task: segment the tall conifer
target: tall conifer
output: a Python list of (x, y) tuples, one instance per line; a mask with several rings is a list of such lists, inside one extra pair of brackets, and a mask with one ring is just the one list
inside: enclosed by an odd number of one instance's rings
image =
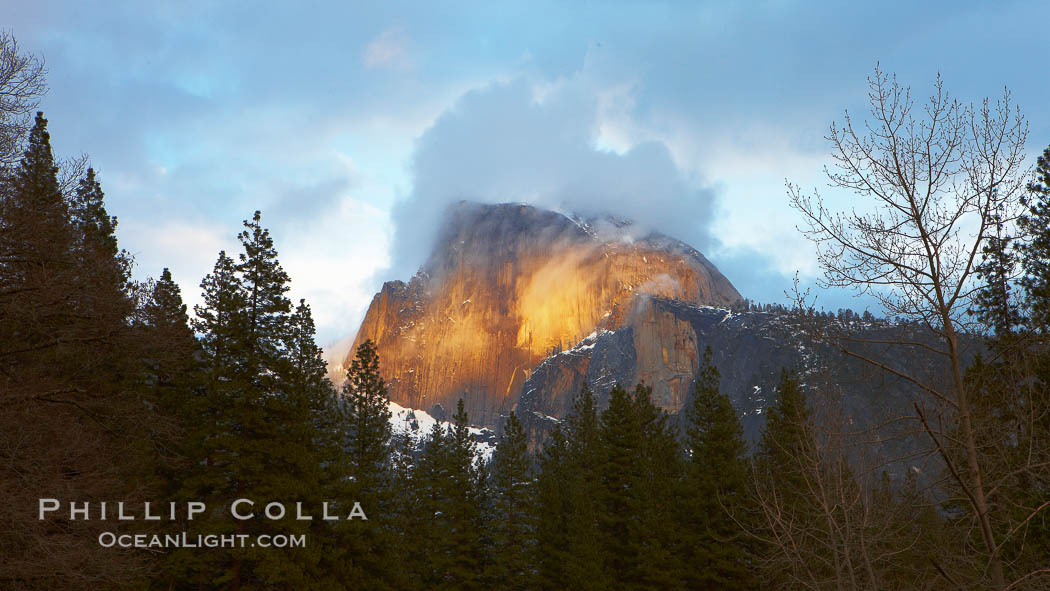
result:
[(547, 591), (562, 589), (568, 586), (568, 567), (575, 558), (569, 547), (569, 533), (568, 520), (571, 509), (567, 498), (570, 490), (572, 473), (568, 460), (568, 446), (560, 424), (555, 426), (545, 443), (539, 455), (539, 471), (536, 490), (536, 512), (539, 517), (536, 534), (538, 541), (531, 561), (538, 572), (538, 588)]
[(753, 589), (747, 557), (746, 534), (741, 525), (747, 506), (748, 475), (744, 457), (746, 450), (739, 418), (728, 397), (720, 391), (720, 374), (712, 362), (712, 351), (708, 346), (705, 350), (692, 402), (686, 413), (687, 418), (686, 443), (689, 458), (682, 497), (686, 578), (689, 588)]
[(119, 249), (115, 232), (117, 221), (115, 217), (108, 215), (104, 205), (104, 194), (93, 168), (88, 168), (86, 174), (79, 182), (74, 192), (70, 208), (73, 221), (78, 230), (78, 243), (75, 248), (81, 266), (95, 268), (94, 276), (87, 279), (95, 281), (98, 288), (123, 291), (129, 279), (132, 263), (130, 254)]
[(989, 236), (982, 250), (982, 257), (977, 269), (977, 277), (982, 284), (975, 296), (974, 306), (971, 311), (988, 329), (996, 344), (1007, 345), (1011, 339), (1009, 338), (1021, 322), (1021, 317), (1013, 292), (1012, 282), (1015, 276), (1017, 264), (1014, 248), (1014, 238), (1006, 233), (1005, 224), (1000, 215), (996, 214), (990, 219), (995, 228), (994, 234)]
[(804, 464), (811, 451), (806, 432), (811, 415), (806, 403), (806, 398), (797, 377), (794, 373), (784, 369), (781, 374), (777, 390), (778, 399), (775, 405), (767, 411), (767, 420), (758, 448), (758, 460), (766, 470), (775, 476), (788, 495), (803, 495), (805, 486)]
[(603, 450), (600, 498), (602, 502), (601, 531), (605, 544), (605, 566), (620, 588), (629, 589), (661, 588), (666, 589), (682, 588), (682, 563), (674, 552), (679, 534), (676, 519), (675, 483), (681, 475), (680, 447), (664, 412), (652, 405), (650, 388), (639, 383), (632, 396), (618, 386), (611, 391), (609, 405), (601, 417), (600, 436)]
[[(320, 489), (321, 458), (313, 436), (322, 407), (317, 398), (324, 395), (323, 364), (312, 341), (313, 323), (304, 304), (293, 317), (286, 294), (289, 278), (280, 266), (270, 233), (261, 226), (258, 211), (238, 236), (243, 248), (237, 263), (221, 252), (214, 271), (203, 280), (204, 304), (198, 307), (195, 327), (201, 334), (206, 364), (202, 419), (194, 434), (201, 458), (206, 458), (199, 473), (186, 483), (221, 506), (238, 498), (294, 500), (315, 498)], [(290, 585), (304, 585), (318, 569), (319, 550), (309, 547), (293, 549), (234, 548), (198, 569), (205, 582), (228, 582), (232, 588), (260, 581)], [(289, 516), (282, 520), (205, 520), (193, 527), (247, 534), (275, 533), (296, 534), (308, 532), (309, 524)]]
[(609, 584), (609, 574), (603, 563), (605, 545), (600, 528), (602, 520), (601, 506), (594, 501), (601, 498), (602, 471), (605, 467), (601, 435), (601, 426), (596, 399), (586, 382), (574, 399), (572, 412), (565, 419), (567, 443), (566, 463), (567, 468), (561, 484), (567, 507), (567, 514), (564, 518), (568, 537), (567, 542), (566, 583), (574, 588), (599, 590)]
[[(764, 517), (758, 535), (765, 534), (765, 540), (776, 540), (780, 561), (769, 561), (764, 575), (766, 580), (780, 586), (788, 586), (804, 578), (835, 580), (833, 564), (835, 554), (820, 546), (829, 536), (823, 514), (816, 505), (820, 500), (811, 488), (821, 466), (810, 438), (812, 426), (805, 395), (796, 375), (783, 368), (777, 388), (778, 397), (774, 406), (767, 410), (767, 419), (759, 444), (755, 460), (756, 499), (763, 504)], [(780, 537), (788, 534), (795, 545), (781, 544)]]
[[(42, 522), (29, 523), (26, 510), (44, 490), (53, 496), (91, 502), (155, 493), (148, 426), (155, 422), (155, 407), (144, 396), (138, 364), (140, 350), (130, 323), (134, 303), (107, 271), (117, 265), (112, 227), (92, 234), (74, 220), (68, 196), (62, 193), (45, 117), (38, 113), (19, 166), (0, 171), (0, 405), (0, 449), (5, 450), (4, 468), (0, 468), (0, 496), (6, 499), (7, 510), (0, 510), (0, 528), (7, 533), (0, 542), (6, 580), (23, 581), (28, 588), (57, 588), (69, 586), (110, 586), (128, 583), (142, 575), (142, 564), (148, 557), (109, 553), (98, 546), (97, 536), (106, 524), (87, 520), (41, 530)], [(100, 235), (114, 248), (94, 250), (89, 257), (80, 246)], [(96, 203), (102, 206), (99, 188)]]
[(1021, 248), (1024, 273), (1021, 283), (1025, 289), (1031, 316), (1031, 325), (1033, 330), (1046, 333), (1050, 324), (1050, 146), (1038, 157), (1034, 179), (1027, 186), (1027, 194), (1022, 198), (1026, 210), (1019, 220), (1021, 228), (1028, 238)]
[(533, 555), (535, 524), (533, 520), (534, 486), (532, 475), (532, 460), (528, 452), (526, 433), (513, 410), (507, 419), (504, 430), (492, 459), (492, 517), (490, 527), (493, 531), (489, 554), (491, 562), (487, 588), (497, 590), (524, 590), (534, 588), (532, 570), (529, 560)]
[(391, 430), (386, 386), (379, 372), (379, 360), (374, 343), (369, 340), (359, 346), (349, 368), (338, 405), (337, 441), (339, 455), (332, 465), (336, 469), (335, 498), (350, 504), (359, 501), (368, 518), (364, 521), (352, 521), (336, 524), (338, 551), (342, 556), (345, 575), (339, 579), (349, 586), (379, 589), (394, 588), (394, 534), (388, 526), (394, 510), (392, 503), (393, 486), (390, 460)]
[(433, 522), (420, 532), (418, 543), (426, 545), (419, 553), (425, 561), (422, 578), (425, 588), (444, 590), (481, 588), (481, 514), (483, 474), (475, 460), (475, 443), (469, 429), (468, 416), (460, 399), (453, 420), (453, 427), (447, 431), (437, 423), (428, 438), (418, 470), (418, 485), (424, 497), (421, 507), (424, 516), (432, 516)]

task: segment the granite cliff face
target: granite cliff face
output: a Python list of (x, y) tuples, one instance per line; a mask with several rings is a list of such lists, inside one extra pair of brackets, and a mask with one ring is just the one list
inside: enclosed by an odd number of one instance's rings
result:
[[(566, 355), (589, 357), (587, 347), (608, 341), (607, 334), (628, 338), (622, 329), (652, 322), (667, 324), (654, 332), (638, 331), (630, 349), (631, 363), (616, 364), (605, 351), (607, 365), (623, 368), (625, 385), (640, 380), (660, 386), (655, 391), (659, 404), (673, 413), (684, 405), (698, 363), (697, 336), (687, 321), (645, 315), (646, 302), (654, 298), (697, 305), (726, 307), (742, 299), (734, 287), (700, 252), (674, 239), (655, 233), (640, 235), (630, 223), (609, 218), (584, 220), (519, 204), (484, 205), (463, 202), (451, 209), (430, 259), (409, 282), (388, 281), (372, 301), (351, 351), (367, 338), (376, 341), (391, 400), (403, 406), (427, 410), (439, 417), (463, 398), (474, 423), (497, 427), (501, 416), (517, 407), (540, 365)], [(581, 383), (579, 375), (585, 366), (547, 363), (544, 376), (563, 371), (561, 379), (547, 378), (540, 394), (533, 386), (531, 396), (546, 396), (547, 402), (534, 408), (561, 417)]]

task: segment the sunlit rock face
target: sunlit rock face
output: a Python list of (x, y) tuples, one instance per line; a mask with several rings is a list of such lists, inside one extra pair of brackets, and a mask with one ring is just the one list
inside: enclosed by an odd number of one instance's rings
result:
[[(727, 279), (694, 248), (662, 235), (641, 232), (631, 224), (609, 218), (586, 221), (520, 204), (486, 205), (462, 202), (451, 210), (430, 259), (410, 282), (388, 281), (372, 301), (353, 347), (368, 339), (376, 341), (391, 400), (406, 407), (450, 412), (462, 397), (474, 423), (493, 426), (519, 402), (525, 383), (544, 360), (559, 353), (590, 358), (587, 344), (602, 334), (644, 321), (659, 324), (631, 346), (630, 376), (623, 376), (625, 385), (641, 379), (654, 385), (654, 400), (671, 413), (682, 408), (698, 364), (695, 335), (689, 325), (670, 316), (645, 319), (647, 298), (657, 297), (699, 305), (728, 306), (742, 297)], [(557, 399), (541, 406), (562, 416), (574, 392), (561, 390), (554, 385), (544, 394)], [(560, 381), (576, 386), (581, 379), (567, 375)], [(560, 364), (567, 372), (581, 371), (575, 364)]]

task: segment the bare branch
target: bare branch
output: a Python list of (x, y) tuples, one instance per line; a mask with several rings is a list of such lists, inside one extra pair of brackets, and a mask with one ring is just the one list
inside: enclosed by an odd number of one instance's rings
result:
[(21, 156), (22, 139), (30, 128), (32, 112), (36, 109), (40, 99), (47, 91), (45, 77), (47, 72), (42, 58), (20, 53), (17, 41), (10, 32), (0, 30), (0, 166), (11, 164), (18, 161)]

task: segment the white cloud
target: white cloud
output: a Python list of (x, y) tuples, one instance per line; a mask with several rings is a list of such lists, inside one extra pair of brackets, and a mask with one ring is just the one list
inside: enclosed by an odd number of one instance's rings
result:
[(156, 219), (143, 220), (122, 218), (118, 227), (120, 245), (134, 254), (136, 261), (135, 277), (141, 280), (147, 277), (158, 277), (164, 267), (169, 268), (175, 281), (179, 284), (184, 302), (192, 315), (193, 306), (201, 302), (200, 281), (213, 267), (220, 250), (226, 250), (232, 257), (237, 244), (235, 231), (215, 224), (195, 222), (180, 219), (158, 224)]
[(408, 52), (409, 38), (402, 28), (394, 28), (383, 31), (364, 48), (363, 63), (368, 68), (385, 68), (399, 70), (410, 68), (412, 64)]
[(330, 207), (295, 228), (295, 232), (280, 236), (277, 244), (282, 263), (292, 280), (289, 296), (295, 301), (303, 297), (311, 307), (318, 330), (318, 342), (327, 343), (356, 331), (374, 294), (373, 278), (378, 270), (388, 265), (389, 238), (389, 213), (359, 200), (344, 195)]
[(464, 199), (485, 202), (525, 201), (546, 208), (592, 215), (610, 213), (633, 219), (646, 228), (663, 232), (705, 249), (711, 239), (708, 229), (714, 204), (714, 191), (677, 168), (665, 144), (654, 140), (616, 146), (623, 150), (609, 151), (598, 145), (601, 120), (625, 119), (633, 104), (629, 86), (596, 87), (584, 74), (539, 86), (522, 77), (507, 83), (495, 83), (466, 93), (419, 138), (413, 159), (413, 189), (406, 199), (395, 205), (394, 220), (396, 224), (392, 276), (404, 278), (411, 275), (429, 253), (435, 231), (448, 204)]

